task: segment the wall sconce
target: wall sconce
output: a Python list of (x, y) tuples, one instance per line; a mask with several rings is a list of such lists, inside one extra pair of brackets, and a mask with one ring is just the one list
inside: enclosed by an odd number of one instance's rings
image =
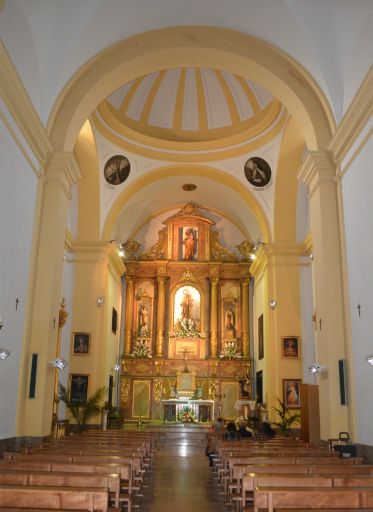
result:
[(57, 358), (49, 362), (54, 368), (58, 368), (59, 370), (63, 370), (67, 365), (68, 363), (69, 362), (61, 358)]
[(105, 300), (104, 296), (101, 296), (97, 298), (97, 306), (100, 307), (104, 304)]
[(119, 248), (118, 255), (123, 258), (125, 256), (125, 252), (122, 244), (121, 242), (119, 245)]
[(116, 363), (113, 368), (115, 370), (113, 371), (119, 372), (120, 368), (120, 364), (118, 363)]
[(326, 368), (325, 366), (321, 366), (319, 363), (315, 363), (307, 368), (311, 374), (319, 374), (326, 370)]
[(277, 301), (274, 299), (270, 299), (269, 302), (269, 307), (273, 310), (275, 309), (277, 305)]
[(0, 348), (0, 358), (1, 360), (5, 360), (10, 354), (11, 352), (8, 350), (4, 348)]
[(373, 355), (369, 355), (371, 356), (367, 356), (366, 359), (366, 360), (370, 366), (373, 366)]

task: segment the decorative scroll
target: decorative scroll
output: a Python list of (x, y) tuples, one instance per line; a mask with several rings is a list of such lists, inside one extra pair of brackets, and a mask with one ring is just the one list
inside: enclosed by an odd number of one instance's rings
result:
[(238, 249), (242, 256), (244, 260), (251, 260), (251, 255), (253, 251), (253, 244), (248, 241), (249, 240), (245, 240), (235, 247)]
[(210, 237), (211, 251), (211, 259), (217, 261), (215, 260), (222, 261), (237, 261), (237, 258), (235, 254), (231, 252), (222, 245), (220, 239), (220, 233), (216, 230), (210, 230), (211, 239)]
[(163, 380), (158, 378), (157, 378), (153, 380), (153, 384), (154, 402), (158, 405), (160, 402), (162, 397), (163, 385)]
[(167, 226), (158, 231), (158, 241), (152, 246), (147, 250), (142, 253), (141, 259), (148, 260), (165, 259), (167, 252)]
[(121, 377), (120, 383), (121, 395), (121, 402), (123, 403), (127, 403), (129, 395), (130, 383), (130, 379), (125, 377)]
[(219, 381), (217, 380), (210, 380), (209, 383), (208, 396), (210, 400), (215, 400), (216, 397), (218, 393), (219, 383)]
[(122, 246), (125, 252), (125, 259), (134, 260), (132, 259), (137, 259), (138, 255), (137, 254), (141, 246), (141, 244), (137, 242), (138, 241), (132, 239), (128, 239)]

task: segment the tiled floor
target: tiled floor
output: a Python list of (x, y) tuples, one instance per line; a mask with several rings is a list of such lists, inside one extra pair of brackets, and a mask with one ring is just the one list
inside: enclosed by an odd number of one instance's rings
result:
[(225, 512), (229, 509), (224, 506), (224, 501), (214, 480), (208, 463), (208, 459), (204, 453), (204, 440), (183, 435), (180, 439), (174, 437), (170, 439), (161, 439), (158, 452), (155, 457), (155, 466), (148, 482), (148, 486), (144, 490), (144, 496), (139, 503), (139, 511), (144, 512)]

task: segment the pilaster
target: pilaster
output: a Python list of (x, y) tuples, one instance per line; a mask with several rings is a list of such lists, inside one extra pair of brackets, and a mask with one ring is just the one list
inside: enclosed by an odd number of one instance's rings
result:
[(156, 343), (156, 357), (162, 357), (164, 352), (164, 334), (165, 312), (165, 280), (166, 278), (162, 276), (157, 276), (158, 289), (157, 312), (157, 320)]
[(348, 431), (348, 408), (340, 403), (338, 364), (338, 360), (346, 358), (346, 339), (344, 321), (341, 244), (339, 233), (339, 217), (337, 195), (337, 189), (335, 179), (336, 170), (327, 153), (323, 152), (309, 152), (306, 157), (299, 171), (298, 176), (309, 188), (309, 202), (311, 226), (313, 241), (313, 264), (314, 292), (316, 312), (315, 326), (316, 330), (316, 351), (318, 362), (327, 368), (327, 372), (322, 372), (318, 378), (320, 389), (320, 402), (321, 436), (324, 439), (336, 437), (339, 431), (344, 430)]
[(218, 327), (218, 289), (219, 277), (210, 277), (211, 294), (210, 314), (210, 357), (218, 357), (218, 337), (217, 333)]

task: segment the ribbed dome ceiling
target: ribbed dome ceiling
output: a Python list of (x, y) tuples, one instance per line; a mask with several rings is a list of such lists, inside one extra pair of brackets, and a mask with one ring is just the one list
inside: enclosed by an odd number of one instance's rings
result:
[(209, 141), (228, 137), (249, 130), (253, 133), (249, 134), (254, 137), (253, 127), (257, 133), (269, 127), (278, 115), (280, 110), (280, 104), (270, 93), (252, 81), (222, 70), (189, 67), (165, 70), (149, 74), (125, 84), (115, 91), (98, 108), (100, 116), (107, 124), (113, 126), (113, 118), (116, 126), (118, 121), (124, 126), (148, 136), (171, 141), (191, 142), (196, 141)]

